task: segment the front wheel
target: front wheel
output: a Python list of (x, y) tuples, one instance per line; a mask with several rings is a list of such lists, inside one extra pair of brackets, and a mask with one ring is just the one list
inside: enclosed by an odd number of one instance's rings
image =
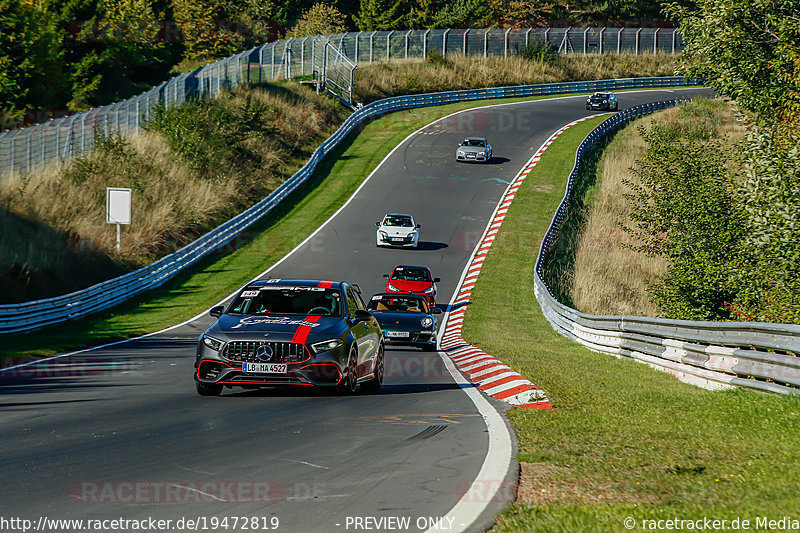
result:
[(362, 389), (369, 392), (378, 392), (381, 388), (384, 378), (385, 367), (384, 360), (384, 347), (381, 343), (376, 359), (375, 366), (373, 372), (373, 379), (370, 380), (362, 384)]
[(357, 349), (355, 343), (354, 343), (350, 351), (344, 373), (338, 387), (338, 391), (342, 394), (353, 394), (357, 387)]
[(196, 382), (196, 389), (198, 394), (202, 396), (220, 396), (223, 386), (219, 384), (210, 384), (208, 383)]

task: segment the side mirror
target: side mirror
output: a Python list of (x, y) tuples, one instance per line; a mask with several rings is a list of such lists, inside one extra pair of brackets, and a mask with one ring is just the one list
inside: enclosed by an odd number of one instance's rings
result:
[(224, 307), (222, 306), (218, 306), (211, 308), (209, 311), (209, 315), (212, 317), (216, 318), (220, 317), (223, 313), (224, 311)]
[(433, 281), (436, 282), (440, 282), (441, 280), (441, 278), (437, 277), (435, 277)]
[(415, 229), (417, 229), (421, 228), (421, 225), (420, 224), (416, 224), (415, 227)]
[(389, 279), (389, 274), (383, 274), (383, 276), (385, 279)]
[(437, 307), (433, 307), (431, 310), (432, 314), (442, 314), (443, 312), (441, 308)]
[(378, 227), (380, 227), (380, 222), (376, 222), (375, 225)]
[(361, 309), (357, 309), (354, 314), (354, 318), (356, 322), (361, 322), (372, 319), (374, 317), (368, 311)]

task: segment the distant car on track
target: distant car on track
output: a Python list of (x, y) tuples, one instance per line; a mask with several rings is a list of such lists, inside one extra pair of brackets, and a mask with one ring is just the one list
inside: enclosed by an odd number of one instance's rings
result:
[(270, 387), (309, 388), (330, 388), (346, 394), (354, 393), (359, 382), (364, 389), (378, 390), (382, 384), (384, 372), (384, 346), (383, 335), (377, 320), (367, 311), (356, 286), (344, 282), (324, 281), (268, 279), (250, 283), (241, 290), (226, 309), (222, 306), (212, 308), (209, 313), (218, 320), (200, 336), (197, 347), (194, 377), (198, 394), (205, 396), (219, 395), (224, 386), (251, 388)]
[(488, 162), (492, 157), (492, 147), (485, 138), (475, 137), (469, 137), (460, 143), (456, 151), (456, 161), (475, 162)]
[(586, 110), (618, 110), (618, 102), (617, 98), (613, 92), (596, 92), (586, 100)]
[(386, 214), (381, 222), (376, 222), (376, 245), (379, 246), (417, 247), (419, 240), (419, 231), (420, 225), (416, 223), (411, 215), (403, 214)]
[(419, 347), (425, 351), (435, 351), (437, 346), (436, 331), (437, 321), (434, 315), (442, 312), (437, 308), (429, 308), (426, 298), (413, 294), (381, 293), (372, 296), (367, 304), (368, 309), (378, 321), (381, 327), (386, 345), (403, 345)]
[(416, 294), (424, 297), (432, 308), (435, 305), (437, 290), (436, 282), (440, 281), (439, 277), (433, 278), (429, 268), (424, 266), (398, 265), (393, 270), (391, 274), (383, 274), (387, 281), (385, 287), (384, 292), (389, 293), (397, 293)]

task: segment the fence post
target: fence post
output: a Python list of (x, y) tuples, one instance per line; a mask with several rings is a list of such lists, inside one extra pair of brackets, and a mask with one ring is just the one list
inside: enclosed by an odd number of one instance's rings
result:
[[(45, 145), (46, 140), (45, 139), (45, 122), (42, 126), (40, 140), (41, 156), (40, 154), (41, 162), (41, 169), (43, 170), (45, 167), (45, 158), (46, 154)], [(53, 121), (51, 117), (48, 122)]]
[(275, 47), (277, 43), (278, 42), (274, 42), (272, 43), (271, 52), (271, 70), (270, 81), (274, 80), (275, 78), (274, 70), (275, 62)]
[(661, 28), (656, 28), (654, 32), (654, 35), (653, 40), (654, 38), (653, 54), (657, 54), (658, 50), (658, 36), (660, 29)]
[(369, 39), (369, 62), (372, 63), (373, 61), (373, 55), (374, 49), (373, 38), (376, 32), (377, 31), (374, 31), (370, 34)]
[(451, 29), (446, 29), (443, 34), (443, 40), (442, 51), (443, 57), (446, 57), (446, 51), (447, 35), (449, 34), (450, 30)]
[(15, 142), (16, 138), (20, 135), (23, 130), (19, 129), (10, 138), (10, 162), (11, 172), (15, 171), (15, 163), (14, 159), (15, 153), (14, 146), (15, 148)]
[(640, 36), (642, 29), (643, 28), (638, 28), (636, 34), (635, 51), (635, 55), (639, 55)]
[[(86, 116), (85, 112), (81, 114), (81, 154), (85, 154), (85, 120)], [(137, 99), (137, 108), (136, 131), (138, 131), (138, 119), (139, 103)]]
[(583, 35), (583, 56), (587, 55), (587, 34), (589, 30), (589, 26), (584, 30)]
[(423, 37), (423, 59), (424, 61), (427, 57), (427, 44), (428, 36), (431, 31), (432, 30), (428, 29), (424, 32)]
[(504, 34), (504, 57), (506, 57), (507, 59), (508, 53), (508, 35), (511, 30), (510, 28), (506, 30)]
[(487, 59), (488, 43), (488, 35), (491, 30), (492, 29), (488, 29), (484, 31), (484, 36), (483, 57)]
[(676, 49), (676, 42), (677, 28), (674, 28), (672, 34), (672, 54), (674, 54)]
[(462, 41), (462, 53), (465, 57), (467, 54), (467, 36), (470, 30), (466, 29), (463, 34)]
[(599, 53), (602, 55), (604, 48), (604, 44), (603, 40), (604, 34), (606, 27), (604, 27), (600, 30), (599, 37)]
[(386, 39), (386, 61), (388, 62), (390, 59), (390, 40), (391, 36), (394, 32), (394, 29), (387, 34)]
[(548, 27), (545, 32), (544, 35), (544, 43), (545, 45), (549, 43), (549, 34), (552, 28)]
[(621, 52), (621, 39), (624, 28), (620, 28), (617, 35), (617, 54), (619, 55)]
[(408, 59), (409, 43), (409, 37), (413, 30), (409, 30), (405, 35), (405, 54), (404, 59), (406, 60)]
[(361, 35), (362, 31), (361, 33), (360, 31), (356, 33), (354, 45), (354, 61), (357, 65), (358, 62), (359, 48), (359, 39)]
[(291, 44), (294, 38), (290, 38), (286, 43), (284, 49), (284, 55), (285, 73), (284, 73), (286, 80), (291, 79), (291, 71), (292, 51)]
[[(31, 132), (27, 132), (25, 136), (26, 144), (26, 172), (30, 172), (31, 160)], [(34, 128), (35, 130), (35, 125)]]
[(529, 36), (532, 30), (532, 28), (527, 28), (525, 34), (525, 47), (527, 48), (529, 45)]

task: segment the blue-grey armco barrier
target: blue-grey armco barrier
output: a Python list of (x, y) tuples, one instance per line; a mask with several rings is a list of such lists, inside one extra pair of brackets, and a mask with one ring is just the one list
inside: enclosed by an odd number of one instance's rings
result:
[(543, 279), (544, 258), (555, 240), (561, 224), (566, 217), (570, 194), (584, 156), (596, 142), (621, 125), (649, 113), (677, 105), (680, 101), (674, 100), (634, 107), (616, 114), (602, 123), (587, 136), (577, 150), (573, 169), (569, 177), (566, 191), (539, 249), (534, 278), (534, 291), (545, 316), (557, 332), (595, 351), (633, 359), (670, 373), (682, 380), (709, 389), (718, 389), (739, 386), (761, 391), (794, 394), (800, 392), (800, 326), (768, 323), (742, 322), (710, 322), (662, 319), (632, 316), (600, 316), (585, 314), (562, 304), (555, 299)]
[(613, 90), (691, 85), (682, 77), (635, 78), (492, 88), (402, 96), (383, 99), (367, 105), (350, 115), (334, 134), (315, 150), (308, 162), (296, 173), (263, 200), (181, 249), (147, 266), (124, 275), (66, 295), (18, 304), (0, 305), (0, 334), (32, 330), (85, 316), (111, 307), (147, 290), (158, 287), (205, 256), (227, 244), (266, 214), (310, 177), (321, 160), (366, 119), (397, 110), (439, 105), (462, 101)]

